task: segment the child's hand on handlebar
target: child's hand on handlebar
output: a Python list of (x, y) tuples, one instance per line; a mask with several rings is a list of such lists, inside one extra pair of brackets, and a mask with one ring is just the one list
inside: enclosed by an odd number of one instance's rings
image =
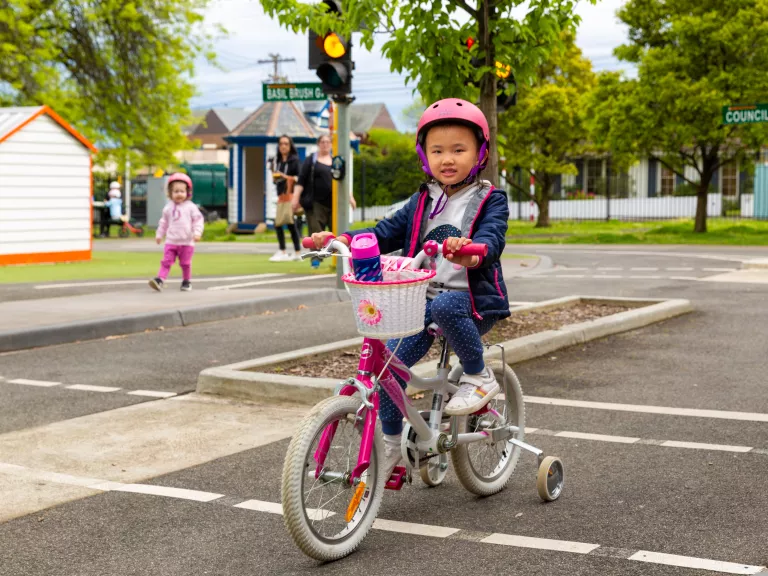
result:
[(474, 267), (478, 265), (480, 261), (479, 256), (471, 255), (459, 256), (452, 253), (463, 247), (472, 243), (470, 239), (462, 237), (449, 237), (446, 241), (446, 247), (449, 251), (444, 251), (443, 256), (450, 261), (456, 264), (466, 267)]
[[(329, 242), (329, 238), (334, 238), (334, 234), (327, 231), (317, 233), (313, 233), (311, 237), (315, 245), (316, 249), (321, 249)], [(335, 239), (348, 246), (348, 242), (346, 237), (336, 237)]]

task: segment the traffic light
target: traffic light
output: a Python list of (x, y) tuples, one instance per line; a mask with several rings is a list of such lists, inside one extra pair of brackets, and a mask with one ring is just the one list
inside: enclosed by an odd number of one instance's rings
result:
[[(314, 69), (321, 81), (323, 91), (328, 95), (343, 95), (350, 94), (352, 90), (351, 83), (354, 65), (351, 59), (351, 44), (349, 39), (343, 38), (331, 31), (321, 36), (310, 30), (309, 35), (309, 68)], [(329, 13), (342, 14), (340, 3), (335, 0), (323, 0)]]
[[(508, 108), (517, 104), (517, 85), (510, 65), (495, 61), (497, 81), (497, 90), (501, 92), (497, 96), (497, 111), (502, 112)], [(469, 51), (476, 41), (470, 36), (464, 43)], [(482, 62), (476, 57), (472, 57), (471, 61), (472, 67), (478, 67), (482, 66)], [(510, 94), (505, 93), (509, 87), (510, 82), (514, 87), (514, 91)], [(468, 80), (465, 84), (474, 84), (474, 80)]]

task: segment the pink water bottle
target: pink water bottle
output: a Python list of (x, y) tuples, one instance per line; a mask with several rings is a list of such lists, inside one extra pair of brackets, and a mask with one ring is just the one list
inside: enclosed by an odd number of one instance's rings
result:
[(352, 265), (355, 274), (355, 278), (359, 281), (370, 282), (379, 282), (383, 281), (379, 247), (375, 234), (371, 233), (361, 233), (354, 236), (350, 245)]

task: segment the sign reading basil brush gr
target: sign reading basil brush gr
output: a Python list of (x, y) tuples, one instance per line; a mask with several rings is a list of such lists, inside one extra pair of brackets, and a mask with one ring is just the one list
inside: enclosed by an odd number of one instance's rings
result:
[(294, 84), (263, 84), (263, 102), (286, 101), (318, 101), (327, 100), (327, 95), (323, 92), (321, 83), (298, 83)]
[(724, 124), (742, 124), (749, 123), (768, 122), (768, 104), (754, 104), (752, 105), (743, 105), (725, 106), (722, 110)]

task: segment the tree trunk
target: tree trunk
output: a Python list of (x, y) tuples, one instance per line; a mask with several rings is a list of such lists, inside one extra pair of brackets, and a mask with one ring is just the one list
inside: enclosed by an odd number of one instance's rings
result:
[(697, 194), (697, 204), (696, 211), (694, 232), (699, 233), (707, 233), (707, 187), (703, 187), (700, 182)]
[(540, 189), (540, 193), (536, 198), (536, 202), (539, 209), (539, 215), (535, 228), (541, 228), (550, 227), (549, 208), (550, 199), (551, 195), (552, 183), (550, 176), (547, 174), (541, 179)]
[[(489, 72), (482, 77), (480, 85), (480, 108), (489, 123), (490, 140), (487, 167), (483, 175), (485, 179), (490, 180), (493, 185), (498, 185), (499, 179), (497, 140), (498, 125), (497, 110), (497, 78), (494, 72)], [(485, 65), (495, 69), (495, 53), (489, 24), (494, 16), (494, 11), (490, 0), (484, 0), (478, 7), (479, 16), (478, 26), (480, 49), (485, 54)]]
[[(699, 182), (697, 193), (697, 202), (694, 231), (696, 233), (707, 233), (707, 213), (708, 193), (710, 184), (714, 170), (712, 163), (705, 154), (702, 164), (701, 178)], [(714, 158), (716, 162), (717, 157), (715, 154)]]

